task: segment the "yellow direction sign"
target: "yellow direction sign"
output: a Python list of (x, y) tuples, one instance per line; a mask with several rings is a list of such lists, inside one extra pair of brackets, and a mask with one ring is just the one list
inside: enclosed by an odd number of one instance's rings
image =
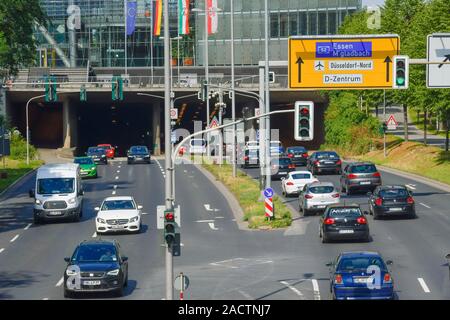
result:
[(392, 66), (393, 56), (399, 54), (400, 46), (400, 40), (398, 35), (339, 35), (337, 36), (316, 36), (294, 37), (289, 38), (289, 55), (288, 68), (290, 89), (318, 90), (335, 89), (349, 89), (392, 88)]

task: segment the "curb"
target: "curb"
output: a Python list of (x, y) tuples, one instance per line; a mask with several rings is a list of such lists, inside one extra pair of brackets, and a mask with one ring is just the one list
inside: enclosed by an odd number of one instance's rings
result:
[(16, 180), (0, 193), (0, 200), (2, 199), (5, 194), (17, 184), (27, 177), (33, 173), (38, 169), (36, 168), (37, 169), (33, 169), (22, 176), (20, 177)]

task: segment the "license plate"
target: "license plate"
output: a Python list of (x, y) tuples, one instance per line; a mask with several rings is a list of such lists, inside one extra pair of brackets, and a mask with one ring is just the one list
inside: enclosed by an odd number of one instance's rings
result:
[(353, 282), (356, 283), (368, 283), (369, 279), (370, 278), (364, 277), (360, 277), (356, 278), (353, 278)]
[(123, 226), (111, 226), (112, 229), (123, 229)]
[(62, 215), (62, 212), (60, 211), (51, 211), (47, 214), (49, 215), (58, 216), (58, 215)]
[(86, 285), (92, 286), (93, 285), (100, 285), (101, 283), (101, 281), (99, 280), (92, 280), (88, 281), (83, 281), (83, 284)]
[(361, 184), (359, 185), (369, 185), (372, 183), (369, 181), (364, 181), (359, 183)]
[(300, 156), (302, 155), (296, 155), (293, 157), (298, 158), (302, 157)]
[(326, 205), (318, 205), (317, 208), (322, 209), (326, 207)]
[(329, 161), (325, 161), (324, 164), (336, 164), (333, 162)]
[(284, 175), (282, 174), (286, 175), (288, 173), (284, 172), (280, 172), (277, 174)]
[(339, 233), (342, 234), (353, 234), (354, 232), (354, 230), (339, 230)]
[(404, 209), (400, 208), (389, 208), (389, 211), (401, 211)]

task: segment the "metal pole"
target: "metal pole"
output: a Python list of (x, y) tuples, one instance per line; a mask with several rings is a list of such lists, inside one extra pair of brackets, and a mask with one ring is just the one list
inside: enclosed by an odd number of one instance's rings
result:
[(26, 108), (26, 148), (27, 160), (27, 164), (28, 166), (30, 161), (29, 152), (30, 139), (29, 134), (29, 114), (28, 109), (29, 111), (29, 105), (31, 101), (40, 98), (45, 97), (45, 95), (40, 95), (31, 98), (27, 101)]
[[(383, 93), (383, 123), (387, 122), (386, 121), (386, 91), (384, 88)], [(386, 149), (386, 133), (383, 129), (383, 140), (384, 158), (388, 157), (387, 156)]]
[[(263, 190), (265, 186), (265, 162), (266, 164), (265, 157), (266, 151), (265, 144), (266, 136), (265, 138), (266, 126), (266, 122), (263, 118), (259, 122), (259, 148), (260, 152), (259, 156), (260, 162), (260, 189)], [(264, 96), (264, 67), (259, 66), (259, 94), (262, 98)], [(259, 102), (260, 113), (265, 113), (265, 102), (261, 99)], [(261, 193), (261, 201), (263, 199)]]
[[(264, 113), (270, 113), (270, 103), (269, 80), (269, 19), (268, 4), (268, 0), (265, 0), (265, 109)], [(266, 121), (265, 130), (266, 143), (265, 148), (265, 176), (266, 174), (265, 183), (265, 187), (268, 188), (271, 186), (270, 158), (270, 117), (268, 117), (264, 120)]]
[[(164, 97), (165, 105), (164, 103), (165, 125), (165, 167), (166, 171), (165, 186), (165, 204), (166, 210), (173, 210), (172, 188), (171, 184), (172, 180), (172, 176), (171, 147), (170, 118), (170, 94), (171, 90), (170, 83), (170, 55), (169, 15), (169, 0), (164, 0), (164, 4), (163, 8), (164, 12), (164, 88), (165, 86)], [(173, 300), (173, 258), (168, 245), (166, 244), (165, 260), (166, 264), (166, 300)]]
[[(235, 98), (235, 91), (234, 93), (235, 85), (234, 54), (234, 9), (233, 0), (230, 0), (230, 21), (231, 43), (231, 77), (232, 99), (231, 103), (232, 111), (232, 122), (236, 121)], [(236, 147), (236, 126), (233, 126), (232, 133), (232, 176), (235, 177), (237, 176), (237, 157), (236, 152), (237, 154)]]
[[(205, 78), (206, 82), (208, 85), (208, 91), (206, 99), (207, 122), (207, 128), (209, 128), (210, 124), (209, 95), (209, 68), (208, 37), (208, 14), (209, 16), (208, 7), (208, 0), (205, 0), (205, 39), (204, 50), (205, 58), (204, 56), (205, 72)], [(207, 135), (207, 157), (211, 156), (210, 155), (209, 139)]]
[[(74, 68), (75, 66), (76, 68), (76, 50), (75, 29), (75, 25), (72, 25), (70, 29), (69, 27), (69, 37), (70, 57), (70, 67)], [(73, 6), (74, 4), (74, 0), (69, 0), (68, 4), (70, 5), (68, 6)]]
[(154, 24), (153, 18), (154, 14), (153, 9), (153, 1), (152, 1), (150, 6), (151, 10), (151, 17), (150, 30), (151, 34), (150, 39), (150, 54), (151, 78), (151, 83), (153, 86), (153, 75), (154, 77), (153, 68), (153, 22)]
[[(222, 125), (222, 119), (223, 101), (223, 93), (222, 89), (219, 89), (219, 118), (218, 116), (219, 125)], [(223, 161), (223, 147), (222, 132), (219, 132), (218, 145), (219, 143), (219, 164), (222, 165)]]
[(127, 74), (127, 34), (126, 30), (127, 24), (127, 0), (124, 0), (124, 49), (125, 67), (125, 77)]

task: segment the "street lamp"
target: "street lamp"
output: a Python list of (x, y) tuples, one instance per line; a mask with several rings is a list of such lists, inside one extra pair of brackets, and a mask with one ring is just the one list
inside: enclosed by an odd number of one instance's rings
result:
[(29, 147), (30, 143), (29, 134), (29, 114), (28, 109), (29, 111), (29, 105), (31, 101), (37, 99), (45, 97), (45, 95), (41, 95), (30, 98), (27, 102), (26, 107), (26, 148), (27, 160), (27, 164), (28, 166), (30, 161), (29, 152)]

